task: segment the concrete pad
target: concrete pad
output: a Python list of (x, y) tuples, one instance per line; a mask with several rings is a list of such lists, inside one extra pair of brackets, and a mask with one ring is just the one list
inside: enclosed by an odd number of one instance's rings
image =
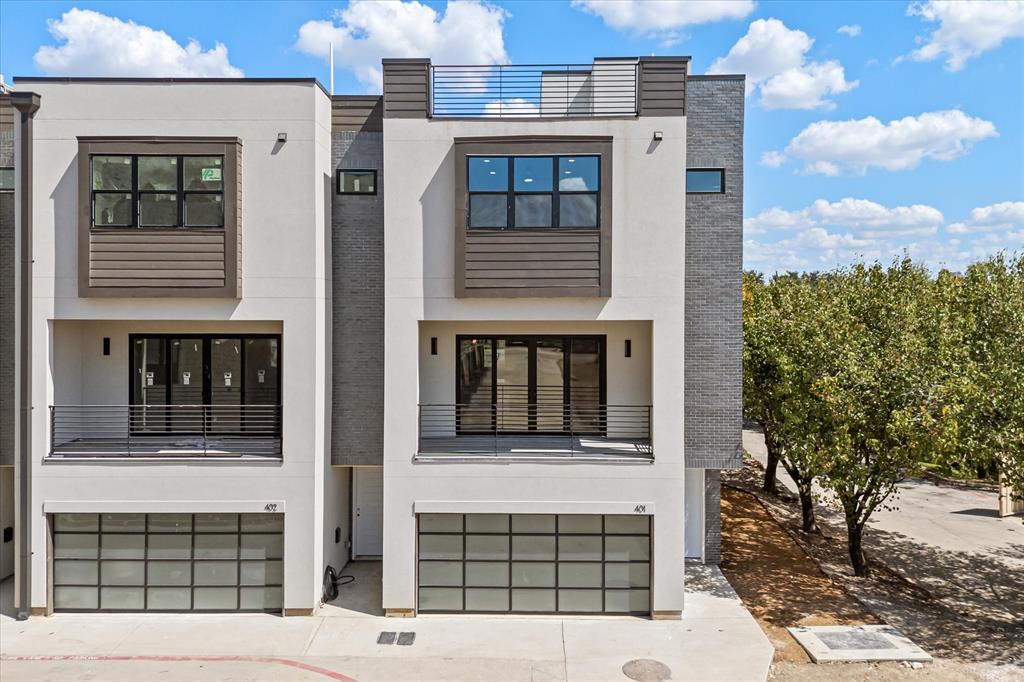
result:
[[(190, 614), (174, 614), (166, 615), (148, 614), (140, 617), (138, 627), (122, 639), (111, 652), (116, 654), (221, 655), (301, 656), (320, 624), (317, 618), (283, 618), (267, 614), (208, 615)], [(90, 622), (96, 616), (80, 617), (80, 622)]]
[(359, 617), (384, 616), (384, 610), (382, 604), (382, 562), (378, 560), (356, 560), (348, 563), (340, 572), (341, 577), (351, 576), (354, 580), (338, 587), (339, 593), (336, 599), (323, 605), (317, 614), (327, 617)]
[(859, 625), (855, 626), (809, 626), (788, 628), (789, 632), (807, 652), (815, 663), (834, 662), (901, 661), (931, 662), (933, 658), (890, 625)]

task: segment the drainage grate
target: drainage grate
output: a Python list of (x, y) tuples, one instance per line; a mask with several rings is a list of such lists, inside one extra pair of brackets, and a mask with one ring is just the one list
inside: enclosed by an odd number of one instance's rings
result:
[(662, 682), (671, 679), (671, 671), (669, 667), (659, 661), (651, 659), (634, 659), (623, 665), (622, 670), (623, 674), (629, 678), (638, 682)]
[(410, 646), (415, 642), (416, 632), (402, 632), (398, 633), (389, 631), (382, 631), (377, 638), (378, 645), (389, 645), (396, 644), (400, 646)]
[(932, 660), (928, 654), (895, 629), (887, 625), (860, 625), (858, 626), (813, 626), (788, 628), (789, 632), (807, 652), (814, 662), (889, 661), (907, 661), (928, 662)]

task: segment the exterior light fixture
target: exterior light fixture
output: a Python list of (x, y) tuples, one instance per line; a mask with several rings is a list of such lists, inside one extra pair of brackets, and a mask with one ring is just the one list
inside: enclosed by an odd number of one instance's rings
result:
[(279, 132), (277, 136), (277, 142), (282, 143), (288, 142), (287, 141), (287, 133), (285, 132)]
[(661, 131), (654, 131), (653, 134), (653, 140), (657, 141), (661, 141), (663, 138), (663, 132)]

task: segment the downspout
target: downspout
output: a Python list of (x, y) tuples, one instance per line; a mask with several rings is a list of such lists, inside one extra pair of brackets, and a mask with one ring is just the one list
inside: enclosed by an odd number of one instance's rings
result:
[(30, 483), (31, 465), (32, 398), (31, 394), (32, 320), (31, 312), (32, 290), (32, 167), (33, 117), (40, 105), (40, 95), (29, 92), (11, 92), (9, 96), (12, 106), (19, 112), (20, 142), (15, 163), (20, 173), (18, 221), (20, 244), (20, 259), (18, 309), (19, 332), (18, 372), (19, 392), (18, 450), (15, 467), (17, 483), (17, 536), (19, 540), (17, 574), (18, 595), (16, 613), (18, 621), (29, 617), (31, 600), (31, 487)]

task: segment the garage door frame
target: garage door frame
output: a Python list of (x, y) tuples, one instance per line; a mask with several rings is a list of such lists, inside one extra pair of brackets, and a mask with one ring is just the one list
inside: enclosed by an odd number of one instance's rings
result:
[[(282, 613), (284, 599), (284, 513), (220, 512), (89, 512), (60, 512), (47, 514), (48, 538), (48, 603), (50, 612), (70, 613)], [(103, 536), (108, 533), (112, 535), (144, 536), (142, 558), (111, 558), (102, 556)], [(95, 558), (57, 557), (57, 535), (96, 535), (97, 549)], [(143, 584), (116, 585), (103, 582), (103, 563), (119, 561), (143, 564)], [(150, 584), (149, 568), (151, 563), (180, 562), (189, 562), (189, 585)], [(196, 584), (195, 564), (205, 562), (224, 562), (235, 562), (235, 582), (231, 584)], [(196, 557), (196, 537), (236, 535), (235, 557)], [(142, 588), (143, 608), (102, 608), (102, 591), (104, 587)], [(94, 562), (96, 566), (96, 583), (57, 583), (56, 562)], [(266, 584), (242, 584), (242, 565), (268, 561), (281, 562), (281, 582)], [(151, 536), (189, 537), (189, 558), (159, 558), (150, 556)], [(243, 558), (243, 536), (280, 535), (280, 557)], [(149, 608), (150, 588), (188, 588), (190, 608), (159, 609)], [(55, 594), (60, 587), (96, 589), (96, 608), (57, 608)], [(235, 592), (235, 608), (195, 608), (196, 588), (233, 588)], [(270, 608), (242, 608), (242, 589), (275, 589), (280, 591), (282, 607)], [(96, 531), (86, 530), (78, 531), (58, 530), (57, 517), (65, 514), (78, 515), (91, 515), (96, 517)], [(151, 529), (150, 517), (171, 516), (189, 517), (189, 530), (185, 532), (156, 532)], [(197, 532), (196, 517), (201, 515), (234, 516), (235, 531), (223, 530)], [(105, 529), (104, 516), (142, 515), (143, 519), (143, 530)], [(280, 518), (280, 531), (243, 530), (243, 517), (265, 517), (270, 516)]]
[[(453, 613), (515, 615), (616, 615), (649, 616), (653, 600), (653, 515), (599, 514), (516, 514), (479, 512), (473, 513), (443, 512), (438, 514), (462, 517), (461, 531), (423, 531), (420, 526), (424, 512), (416, 514), (416, 575), (415, 580), (418, 612), (425, 614), (449, 614)], [(555, 559), (513, 559), (512, 540), (514, 536), (555, 537)], [(508, 559), (467, 559), (466, 536), (508, 536)], [(462, 585), (421, 585), (420, 562), (460, 562), (462, 566)], [(506, 586), (475, 586), (466, 584), (466, 563), (508, 564), (509, 575)], [(513, 586), (512, 563), (554, 564), (554, 586)], [(421, 553), (420, 538), (425, 535), (461, 536), (461, 559), (440, 559), (424, 558)], [(560, 565), (568, 563), (601, 564), (601, 587), (562, 586)], [(647, 537), (647, 558), (643, 560), (607, 560), (607, 537), (641, 537)], [(562, 559), (559, 537), (601, 537), (601, 559)], [(473, 588), (484, 589), (508, 589), (508, 610), (466, 610), (466, 591)], [(607, 565), (647, 564), (646, 586), (615, 587), (607, 585)], [(423, 609), (420, 604), (420, 591), (425, 588), (462, 589), (462, 610), (438, 609)], [(554, 611), (512, 610), (513, 590), (553, 590), (555, 598)], [(567, 589), (601, 592), (601, 610), (580, 611), (574, 610), (559, 610), (561, 591)], [(607, 592), (626, 592), (647, 591), (647, 609), (640, 611), (607, 611)], [(553, 516), (555, 523), (555, 532), (517, 532), (512, 530), (512, 519), (516, 516)], [(467, 531), (467, 516), (509, 516), (509, 532)], [(592, 516), (601, 518), (601, 532), (560, 532), (561, 519), (568, 516)], [(607, 533), (607, 521), (609, 517), (646, 519), (646, 533)]]

